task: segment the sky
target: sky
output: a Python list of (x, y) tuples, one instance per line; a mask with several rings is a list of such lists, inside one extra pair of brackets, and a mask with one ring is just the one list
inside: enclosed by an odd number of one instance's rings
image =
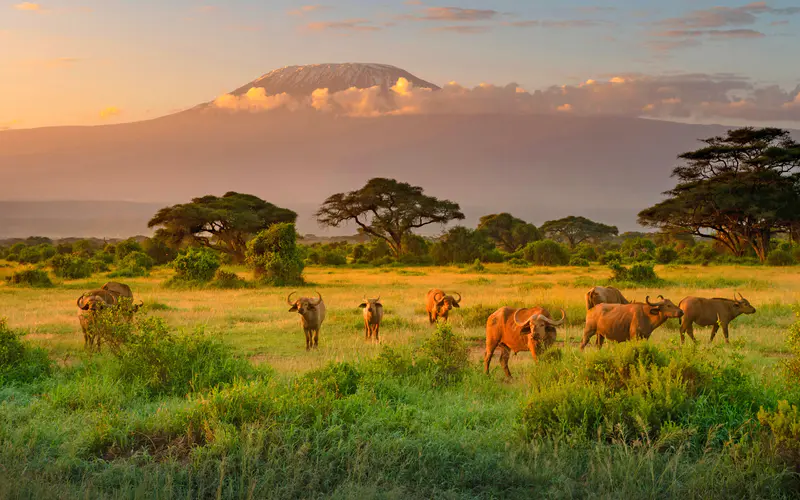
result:
[[(767, 2), (732, 2), (728, 0), (615, 1), (583, 0), (478, 1), (351, 0), (312, 4), (275, 0), (72, 0), (0, 1), (0, 129), (129, 122), (157, 117), (213, 100), (273, 69), (290, 65), (336, 62), (371, 62), (392, 64), (439, 85), (454, 81), (468, 88), (483, 83), (502, 85), (512, 83), (531, 92), (542, 89), (586, 89), (586, 82), (648, 81), (648, 89), (661, 88), (682, 75), (694, 75), (679, 96), (691, 108), (672, 113), (674, 120), (694, 116), (692, 109), (714, 109), (704, 120), (758, 120), (771, 123), (800, 122), (800, 74), (797, 63), (800, 28), (800, 0), (778, 0)], [(597, 104), (608, 95), (598, 91), (591, 109), (625, 106), (625, 95), (639, 88), (631, 87), (611, 95), (607, 106)], [(711, 91), (729, 94), (731, 102), (709, 104), (703, 95)], [(672, 108), (680, 98), (673, 96), (661, 101)]]

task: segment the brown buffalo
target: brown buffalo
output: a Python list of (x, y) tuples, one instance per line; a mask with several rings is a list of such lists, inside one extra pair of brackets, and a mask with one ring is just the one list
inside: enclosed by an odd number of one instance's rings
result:
[(358, 306), (363, 309), (363, 312), (365, 331), (365, 339), (371, 339), (374, 333), (375, 341), (379, 341), (379, 332), (383, 314), (383, 306), (380, 300), (380, 296), (375, 299), (368, 299), (365, 297), (363, 302)]
[(586, 298), (585, 298), (587, 312), (595, 306), (599, 304), (628, 304), (630, 303), (622, 294), (619, 290), (613, 287), (609, 287), (595, 286), (586, 293)]
[(103, 289), (97, 289), (86, 292), (79, 297), (76, 303), (79, 309), (78, 316), (82, 331), (84, 336), (85, 348), (90, 349), (94, 347), (100, 352), (102, 337), (98, 331), (99, 325), (97, 320), (100, 312), (108, 308), (114, 308), (122, 314), (122, 318), (126, 321), (132, 321), (134, 313), (138, 311), (143, 303), (133, 305), (128, 297), (122, 297), (111, 291)]
[(431, 289), (428, 293), (426, 299), (426, 308), (430, 323), (433, 324), (440, 318), (447, 322), (450, 310), (454, 308), (460, 308), (460, 303), (462, 299), (461, 295), (457, 292), (454, 294), (458, 295), (458, 300), (439, 289)]
[(297, 292), (293, 292), (287, 297), (287, 301), (290, 306), (289, 312), (297, 312), (301, 317), (301, 323), (304, 330), (306, 341), (306, 350), (318, 347), (319, 332), (326, 315), (326, 308), (321, 295), (317, 292), (318, 298), (315, 302), (313, 298), (301, 297), (292, 302), (291, 297)]
[(656, 303), (651, 303), (648, 296), (645, 303), (621, 304), (600, 304), (592, 308), (587, 314), (586, 323), (583, 337), (580, 347), (582, 351), (593, 335), (598, 334), (598, 348), (601, 348), (605, 339), (621, 342), (636, 339), (648, 339), (653, 331), (669, 319), (683, 317), (683, 311), (671, 301), (660, 296), (663, 301)]
[(101, 289), (106, 290), (117, 295), (119, 297), (126, 297), (133, 300), (133, 294), (131, 289), (128, 285), (116, 282), (108, 282), (101, 287)]
[(519, 309), (503, 307), (493, 313), (487, 320), (486, 335), (485, 372), (489, 374), (489, 366), (495, 350), (498, 346), (502, 349), (500, 362), (507, 377), (512, 378), (508, 365), (511, 350), (516, 354), (521, 351), (530, 351), (534, 360), (538, 360), (537, 354), (554, 343), (556, 338), (556, 332), (555, 327), (564, 324), (566, 316), (562, 308), (562, 320), (554, 321), (547, 310), (539, 307)]
[(692, 340), (696, 342), (693, 332), (693, 323), (702, 326), (713, 326), (710, 338), (711, 343), (721, 325), (725, 341), (729, 344), (728, 326), (731, 321), (742, 314), (754, 314), (756, 310), (740, 293), (738, 300), (734, 294), (734, 299), (686, 297), (678, 304), (684, 314), (681, 320), (680, 335), (681, 343), (684, 343), (686, 332)]

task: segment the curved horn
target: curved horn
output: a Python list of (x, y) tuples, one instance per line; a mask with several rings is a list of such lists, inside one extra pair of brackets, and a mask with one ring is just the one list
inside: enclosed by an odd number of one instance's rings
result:
[(646, 296), (646, 304), (650, 306), (655, 306), (658, 304), (654, 304), (649, 301), (649, 296)]
[(314, 304), (314, 305), (318, 305), (322, 302), (322, 298), (321, 294), (317, 291), (318, 299)]
[(553, 326), (560, 326), (564, 324), (566, 320), (566, 315), (565, 311), (561, 308), (562, 316), (561, 320), (557, 321), (555, 321), (545, 316), (542, 316), (543, 320), (547, 323)]
[(519, 322), (517, 318), (518, 314), (522, 309), (518, 309), (515, 313), (513, 318), (515, 323), (518, 327), (524, 327), (529, 322), (531, 318), (530, 317), (528, 321), (521, 323)]
[(454, 292), (456, 296), (457, 294), (458, 296), (458, 300), (456, 300), (456, 303), (460, 303), (462, 299), (462, 297), (460, 293), (456, 292)]
[(664, 295), (659, 295), (658, 297), (663, 300), (664, 300), (666, 299), (662, 296)]
[(375, 300), (375, 302), (379, 302), (380, 300), (380, 296), (379, 294)]
[(138, 307), (142, 307), (144, 304), (144, 303), (141, 299), (139, 304)]
[(291, 292), (287, 298), (287, 301), (288, 305), (292, 306), (293, 304), (293, 302), (291, 300), (292, 295), (293, 295), (298, 292)]
[(76, 304), (77, 303), (78, 308), (84, 309), (83, 308), (82, 302), (85, 297), (85, 293), (78, 297)]
[(735, 293), (738, 294), (741, 300), (745, 300), (741, 293), (737, 292)]

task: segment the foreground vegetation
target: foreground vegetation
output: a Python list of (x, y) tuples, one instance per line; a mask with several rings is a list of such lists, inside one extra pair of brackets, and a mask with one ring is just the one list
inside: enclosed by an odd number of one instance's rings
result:
[[(101, 285), (108, 276), (70, 280), (53, 276), (49, 289), (0, 284), (0, 316), (8, 319), (0, 334), (0, 357), (9, 369), (0, 372), (0, 498), (396, 498), (599, 497), (620, 498), (796, 498), (800, 460), (800, 399), (795, 379), (787, 379), (784, 362), (794, 360), (797, 335), (792, 309), (800, 300), (800, 278), (779, 268), (728, 266), (656, 266), (659, 284), (625, 287), (625, 295), (640, 300), (660, 293), (676, 302), (688, 294), (729, 297), (738, 289), (759, 311), (733, 322), (730, 345), (708, 345), (708, 329), (698, 331), (699, 346), (679, 347), (676, 321), (657, 330), (649, 342), (578, 352), (587, 287), (612, 278), (609, 267), (517, 267), (507, 264), (486, 264), (480, 267), (305, 268), (303, 293), (319, 290), (329, 307), (317, 352), (305, 352), (297, 315), (286, 312), (285, 297), (292, 289), (265, 286), (229, 289), (165, 287), (174, 271), (155, 266), (147, 277), (125, 279), (146, 306), (122, 351), (85, 356), (74, 303), (81, 291)], [(536, 365), (525, 352), (510, 359), (516, 379), (506, 384), (498, 367), (487, 378), (481, 371), (485, 318), (498, 306), (524, 304), (566, 309), (569, 320), (554, 348)], [(429, 328), (424, 312), (424, 293), (433, 286), (460, 292), (465, 300), (451, 319), (452, 330)], [(381, 345), (364, 342), (358, 305), (363, 295), (379, 295), (387, 307)], [(224, 267), (224, 272), (249, 277), (242, 267)], [(0, 275), (13, 275), (20, 268), (10, 263)]]

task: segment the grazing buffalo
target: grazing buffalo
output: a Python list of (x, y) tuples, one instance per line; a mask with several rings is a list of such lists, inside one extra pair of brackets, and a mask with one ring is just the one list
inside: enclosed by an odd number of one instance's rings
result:
[(622, 294), (619, 290), (613, 287), (609, 287), (595, 286), (586, 293), (586, 298), (585, 298), (587, 312), (595, 306), (599, 304), (629, 304), (629, 302)]
[(656, 303), (651, 303), (648, 296), (645, 303), (621, 304), (600, 304), (592, 308), (587, 314), (586, 323), (583, 337), (580, 347), (582, 351), (593, 335), (598, 334), (598, 348), (601, 348), (606, 338), (618, 342), (622, 342), (638, 338), (643, 339), (648, 339), (653, 331), (669, 319), (683, 317), (683, 311), (671, 301), (660, 296), (663, 301)]
[(318, 347), (319, 332), (326, 315), (326, 308), (321, 295), (317, 292), (318, 298), (315, 302), (313, 298), (301, 297), (292, 302), (291, 297), (297, 292), (293, 292), (287, 297), (287, 301), (290, 306), (289, 312), (297, 312), (301, 317), (301, 322), (306, 338), (306, 350)]
[(131, 289), (128, 285), (116, 282), (108, 282), (101, 287), (102, 289), (110, 292), (120, 297), (125, 297), (133, 300), (133, 294)]
[(678, 304), (684, 314), (681, 320), (680, 335), (681, 342), (683, 345), (686, 332), (692, 340), (696, 342), (693, 332), (693, 323), (702, 326), (713, 326), (710, 338), (711, 343), (721, 325), (725, 341), (729, 344), (728, 326), (731, 321), (742, 314), (754, 314), (756, 310), (740, 293), (738, 300), (734, 294), (734, 299), (686, 297)]
[(358, 306), (363, 309), (363, 312), (365, 331), (365, 339), (371, 339), (374, 333), (375, 341), (379, 341), (379, 332), (381, 323), (383, 316), (383, 306), (380, 300), (380, 295), (378, 298), (372, 299), (368, 299), (364, 296), (364, 301)]
[(461, 295), (457, 292), (454, 294), (458, 295), (458, 300), (439, 289), (431, 289), (428, 293), (426, 299), (426, 308), (430, 323), (433, 324), (441, 317), (447, 323), (450, 310), (454, 308), (460, 308), (460, 303), (462, 299)]
[(79, 309), (78, 317), (84, 337), (84, 347), (89, 350), (95, 348), (100, 351), (102, 338), (97, 333), (97, 321), (98, 313), (108, 307), (116, 306), (118, 303), (116, 295), (106, 290), (99, 289), (86, 292), (79, 297), (77, 301), (77, 305)]
[(516, 354), (521, 351), (530, 351), (534, 360), (538, 360), (537, 353), (553, 344), (556, 338), (556, 332), (555, 327), (564, 324), (566, 316), (562, 308), (562, 320), (554, 321), (547, 310), (539, 307), (519, 309), (503, 307), (493, 313), (487, 320), (486, 335), (485, 372), (489, 374), (489, 366), (495, 350), (498, 346), (502, 349), (500, 362), (507, 377), (512, 378), (508, 365), (511, 350)]

